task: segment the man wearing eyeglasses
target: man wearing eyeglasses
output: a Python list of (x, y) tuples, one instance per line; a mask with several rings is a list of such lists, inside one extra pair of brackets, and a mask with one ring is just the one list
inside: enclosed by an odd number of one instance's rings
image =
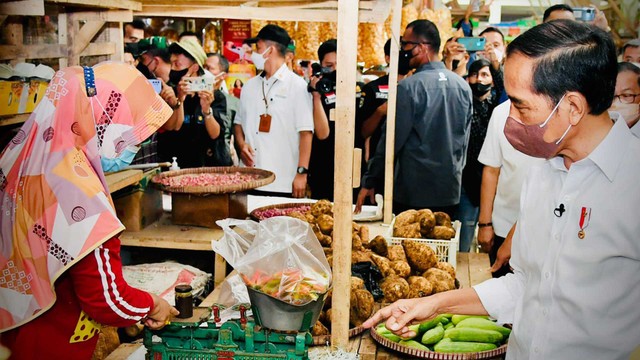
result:
[[(408, 69), (416, 69), (415, 73), (398, 84), (397, 95), (395, 138), (395, 152), (396, 164), (394, 186), (394, 210), (395, 214), (408, 209), (430, 208), (435, 211), (443, 211), (453, 216), (459, 202), (461, 186), (461, 174), (465, 163), (472, 111), (472, 95), (469, 85), (459, 76), (448, 70), (438, 57), (441, 40), (436, 26), (428, 20), (416, 20), (408, 25), (400, 42), (399, 72)], [(357, 211), (368, 195), (373, 197), (373, 186), (383, 178), (386, 134), (386, 123), (375, 153), (369, 163), (357, 201)]]
[(609, 109), (612, 118), (616, 119), (620, 117), (626, 121), (631, 131), (636, 137), (640, 137), (640, 68), (632, 63), (626, 62), (618, 63), (618, 73), (616, 83), (613, 103)]

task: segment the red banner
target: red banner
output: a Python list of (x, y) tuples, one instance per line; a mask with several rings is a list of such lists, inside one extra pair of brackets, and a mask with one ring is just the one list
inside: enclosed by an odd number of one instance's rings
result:
[(242, 49), (243, 41), (251, 37), (251, 24), (250, 20), (246, 20), (224, 19), (222, 25), (222, 38), (224, 43), (223, 54), (231, 63), (235, 62), (245, 55)]

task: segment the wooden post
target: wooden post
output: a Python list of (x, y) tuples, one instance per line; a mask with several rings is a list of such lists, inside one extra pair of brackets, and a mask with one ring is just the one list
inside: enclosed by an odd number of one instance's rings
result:
[[(353, 160), (352, 156), (336, 156), (334, 179), (335, 188), (334, 193), (334, 232), (332, 318), (331, 334), (332, 346), (346, 350), (348, 343), (350, 296), (352, 220), (352, 176)], [(355, 110), (354, 92), (356, 81), (358, 22), (359, 1), (338, 1), (337, 71), (339, 75), (337, 79), (336, 119), (335, 154), (352, 154), (354, 146)]]
[(631, 34), (635, 34), (637, 37), (637, 33), (629, 19), (625, 17), (620, 8), (616, 0), (609, 0), (609, 5), (610, 3), (611, 8), (621, 20), (624, 24), (626, 28)]
[[(67, 37), (68, 31), (68, 17), (66, 13), (58, 13), (58, 43), (61, 45), (67, 46), (67, 56), (69, 52), (68, 49), (68, 41)], [(68, 66), (68, 57), (61, 57), (59, 60), (59, 69), (62, 69)]]
[(115, 22), (113, 23), (109, 23), (108, 37), (110, 42), (115, 43), (116, 48), (116, 52), (109, 58), (113, 61), (124, 61), (124, 53), (123, 30), (123, 22)]
[(397, 76), (399, 48), (399, 41), (401, 33), (405, 29), (400, 29), (402, 8), (402, 0), (392, 0), (392, 11), (393, 15), (391, 28), (392, 32), (391, 39), (389, 79), (389, 87), (386, 124), (386, 135), (385, 174), (384, 203), (384, 213), (383, 222), (389, 225), (392, 220), (393, 194), (394, 179), (395, 135), (396, 104), (397, 92)]

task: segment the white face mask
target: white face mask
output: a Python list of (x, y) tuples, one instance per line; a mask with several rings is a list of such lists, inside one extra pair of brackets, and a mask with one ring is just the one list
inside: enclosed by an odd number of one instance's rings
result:
[(263, 70), (266, 62), (266, 58), (263, 56), (269, 51), (271, 47), (269, 47), (261, 54), (260, 54), (256, 52), (252, 52), (251, 57), (251, 59), (254, 64), (258, 70)]
[(630, 125), (635, 122), (635, 121), (640, 115), (640, 104), (630, 103), (632, 104), (627, 104), (623, 103), (616, 99), (612, 104), (608, 111), (618, 112), (626, 122)]
[(498, 62), (502, 62), (504, 56), (504, 52), (496, 48), (493, 49), (493, 50), (496, 55)]

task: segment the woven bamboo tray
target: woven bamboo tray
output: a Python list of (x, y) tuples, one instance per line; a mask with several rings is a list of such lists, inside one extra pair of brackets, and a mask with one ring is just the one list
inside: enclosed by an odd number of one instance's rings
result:
[[(313, 345), (316, 346), (322, 346), (326, 345), (331, 342), (331, 335), (316, 335), (318, 336), (313, 336)], [(366, 329), (361, 326), (349, 329), (348, 336), (351, 337), (358, 335), (364, 332)]]
[(486, 351), (471, 353), (439, 353), (432, 351), (425, 351), (401, 345), (386, 338), (378, 334), (375, 328), (370, 329), (371, 337), (380, 344), (395, 351), (419, 358), (441, 360), (464, 360), (487, 359), (491, 359), (499, 357), (505, 354), (507, 350), (507, 343), (495, 349)]
[(299, 208), (303, 206), (310, 206), (315, 203), (309, 202), (303, 202), (301, 203), (286, 203), (274, 205), (265, 206), (254, 209), (249, 215), (252, 220), (259, 221), (264, 220), (267, 218), (259, 216), (261, 212), (272, 209), (280, 209)]
[[(253, 189), (270, 184), (275, 180), (275, 174), (269, 171), (255, 168), (237, 167), (203, 167), (201, 168), (193, 168), (164, 172), (153, 178), (153, 183), (164, 191), (180, 193), (211, 194), (217, 194), (239, 192)], [(205, 174), (207, 173), (230, 174), (236, 174), (234, 173), (257, 175), (258, 179), (242, 183), (222, 186), (218, 185), (202, 186), (171, 186), (163, 185), (159, 182), (163, 179), (171, 177), (177, 177), (187, 175), (192, 175)]]

